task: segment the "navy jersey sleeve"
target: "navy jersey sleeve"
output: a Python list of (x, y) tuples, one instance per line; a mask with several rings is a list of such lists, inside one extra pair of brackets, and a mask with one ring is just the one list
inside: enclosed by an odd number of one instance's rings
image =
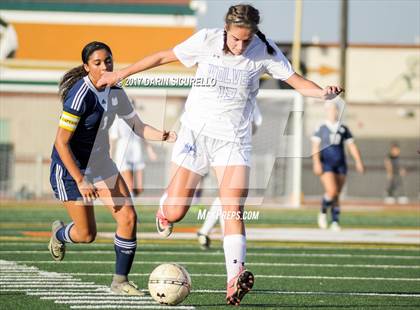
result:
[(70, 89), (64, 101), (63, 108), (63, 112), (60, 118), (59, 127), (63, 128), (70, 131), (75, 131), (81, 116), (82, 116), (86, 108), (85, 103), (86, 95), (88, 91), (88, 87), (82, 78)]
[(118, 87), (112, 87), (111, 91), (110, 89), (110, 94), (111, 104), (117, 106), (116, 114), (123, 119), (129, 119), (135, 116), (136, 112), (130, 100), (125, 92), (122, 88)]
[(343, 127), (345, 130), (343, 136), (343, 140), (347, 143), (353, 142), (353, 136), (350, 131), (348, 127), (344, 126)]
[(319, 126), (315, 131), (311, 138), (312, 141), (315, 142), (320, 142), (322, 138), (321, 133), (321, 127), (323, 126)]

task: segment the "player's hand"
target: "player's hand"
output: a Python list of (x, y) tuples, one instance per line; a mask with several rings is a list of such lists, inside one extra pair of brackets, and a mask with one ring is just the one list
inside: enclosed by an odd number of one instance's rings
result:
[(165, 131), (163, 132), (162, 141), (167, 141), (165, 142), (171, 143), (175, 142), (177, 140), (177, 136), (176, 132), (172, 131)]
[(93, 203), (94, 200), (99, 197), (98, 191), (97, 190), (92, 183), (89, 182), (85, 180), (80, 181), (82, 182), (77, 183), (78, 188), (80, 192), (82, 195), (83, 201), (85, 204), (90, 203), (88, 204)]
[(322, 174), (322, 167), (321, 163), (314, 163), (313, 166), (313, 173), (317, 176), (323, 175)]
[(332, 100), (342, 92), (344, 91), (341, 87), (337, 86), (328, 86), (324, 88), (321, 93), (321, 99), (326, 100)]
[(105, 72), (98, 81), (96, 86), (100, 88), (101, 87), (109, 86), (113, 86), (120, 82), (120, 79), (117, 72)]
[(364, 163), (359, 162), (356, 162), (356, 169), (359, 173), (363, 174), (365, 172), (365, 168), (363, 164)]

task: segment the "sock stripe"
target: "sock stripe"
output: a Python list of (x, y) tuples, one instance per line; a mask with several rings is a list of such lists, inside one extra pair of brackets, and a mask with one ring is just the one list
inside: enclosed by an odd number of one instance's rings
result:
[(115, 237), (114, 241), (118, 241), (119, 243), (124, 244), (130, 245), (137, 242), (137, 240), (135, 239), (128, 241), (124, 241), (120, 239), (116, 238)]
[(137, 247), (137, 239), (135, 238), (130, 240), (121, 238), (119, 236), (115, 235), (114, 242), (115, 245), (122, 248), (127, 249), (133, 249)]
[(65, 228), (64, 235), (64, 237), (65, 241), (69, 243), (73, 243), (73, 241), (70, 236), (70, 231), (73, 226), (74, 226), (74, 222), (69, 223)]
[(122, 244), (117, 241), (115, 241), (114, 244), (119, 247), (126, 249), (133, 249), (137, 247), (137, 243), (129, 244), (131, 245), (123, 244)]
[(117, 238), (115, 238), (114, 241), (116, 241), (122, 244), (126, 244), (129, 245), (137, 242), (137, 241), (136, 239), (128, 241), (124, 241)]

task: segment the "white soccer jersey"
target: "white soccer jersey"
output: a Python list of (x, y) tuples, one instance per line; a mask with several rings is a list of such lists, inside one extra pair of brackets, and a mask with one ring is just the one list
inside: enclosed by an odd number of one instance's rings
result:
[(294, 72), (289, 62), (273, 42), (269, 40), (270, 45), (276, 50), (276, 55), (269, 55), (265, 44), (255, 35), (247, 48), (242, 55), (226, 55), (223, 51), (224, 40), (223, 35), (223, 29), (202, 29), (185, 41), (176, 46), (173, 50), (178, 59), (186, 66), (190, 67), (197, 64), (196, 79), (203, 81), (215, 81), (209, 86), (193, 85), (185, 105), (185, 111), (181, 119), (182, 124), (192, 130), (203, 135), (218, 139), (232, 141), (241, 141), (250, 137), (251, 131), (252, 116), (255, 103), (255, 98), (258, 92), (260, 76), (266, 73), (277, 79), (287, 80)]

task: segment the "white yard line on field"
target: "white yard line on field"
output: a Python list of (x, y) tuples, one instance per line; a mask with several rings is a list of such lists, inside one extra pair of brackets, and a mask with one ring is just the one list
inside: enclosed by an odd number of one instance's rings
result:
[[(391, 259), (416, 260), (420, 260), (420, 256), (406, 255), (377, 255), (345, 254), (321, 253), (310, 254), (312, 253), (247, 253), (247, 256), (254, 257), (303, 257), (336, 258), (368, 258)], [(157, 252), (155, 251), (143, 251), (139, 249), (137, 255), (154, 255), (185, 256), (223, 256), (224, 254), (222, 251), (218, 252), (184, 252), (162, 251)], [(109, 250), (88, 250), (84, 251), (78, 251), (70, 252), (69, 254), (85, 255), (90, 254), (100, 254), (115, 255), (115, 251)], [(35, 250), (13, 251), (4, 250), (6, 251), (0, 251), (0, 255), (3, 254), (48, 254), (48, 252), (43, 250)]]
[[(317, 246), (310, 243), (303, 244), (305, 245), (300, 244), (295, 246), (281, 245), (264, 246), (250, 245), (246, 247), (250, 250), (254, 249), (265, 250), (263, 249), (272, 250), (302, 250), (306, 251), (311, 250), (346, 250), (369, 251), (399, 251), (419, 253), (420, 247), (409, 246), (409, 247), (387, 246), (371, 244), (369, 245), (358, 245), (356, 248), (353, 244), (347, 247), (331, 245), (332, 246)], [(13, 247), (36, 246), (45, 246), (45, 242), (0, 242), (0, 247), (3, 248), (9, 246)], [(178, 244), (163, 244), (158, 242), (156, 243), (139, 243), (138, 248), (172, 248), (179, 249), (180, 245)], [(103, 248), (109, 248), (113, 246), (111, 240), (107, 243), (94, 243), (86, 245), (83, 247)], [(189, 244), (182, 244), (182, 248), (186, 248), (197, 249), (197, 245)]]
[[(262, 291), (254, 290), (253, 293), (267, 294), (271, 295), (272, 294), (295, 295), (328, 295), (351, 296), (360, 296), (395, 297), (420, 297), (420, 294), (396, 293), (387, 293), (365, 292), (337, 292), (319, 291), (321, 292), (313, 291), (286, 291), (266, 290)], [(192, 293), (226, 293), (226, 291), (222, 290), (193, 290)]]
[[(58, 304), (65, 304), (82, 309), (87, 309), (95, 305), (100, 305), (101, 309), (121, 308), (140, 309), (163, 309), (150, 297), (123, 296), (111, 293), (109, 287), (98, 285), (93, 282), (85, 282), (66, 273), (60, 274), (61, 273), (42, 271), (37, 268), (24, 265), (19, 265), (14, 261), (0, 260), (0, 292), (23, 292), (28, 295), (37, 296), (42, 299), (46, 299), (51, 300)], [(176, 307), (170, 309), (196, 309), (192, 306), (186, 307), (187, 306)], [(16, 273), (17, 271), (25, 275), (20, 277)]]
[[(256, 277), (261, 278), (272, 278), (277, 279), (275, 278), (296, 279), (315, 279), (338, 280), (354, 280), (377, 281), (420, 281), (420, 278), (402, 278), (380, 277), (350, 277), (342, 276), (344, 277), (321, 276), (311, 276), (289, 275), (266, 275), (256, 274)], [(190, 273), (190, 277), (226, 277), (226, 274), (216, 274), (202, 273), (194, 274)], [(109, 273), (67, 273), (75, 276), (109, 276)], [(147, 273), (130, 273), (130, 277), (138, 276), (143, 277), (147, 277), (151, 274)]]
[[(385, 269), (420, 269), (420, 265), (387, 265), (355, 264), (322, 264), (300, 263), (265, 263), (249, 262), (246, 266), (256, 266), (279, 267), (319, 267), (326, 268), (324, 267), (338, 268), (336, 267), (345, 268), (362, 268)], [(115, 264), (115, 261), (94, 261), (79, 260), (75, 261), (61, 261), (60, 264)], [(225, 265), (225, 262), (200, 262), (188, 261), (186, 262), (177, 262), (178, 264), (187, 265)], [(23, 260), (21, 261), (16, 261), (17, 263), (30, 264), (56, 264), (56, 262), (49, 261)], [(164, 261), (137, 261), (133, 264), (140, 265), (156, 265), (166, 263), (168, 263)]]

